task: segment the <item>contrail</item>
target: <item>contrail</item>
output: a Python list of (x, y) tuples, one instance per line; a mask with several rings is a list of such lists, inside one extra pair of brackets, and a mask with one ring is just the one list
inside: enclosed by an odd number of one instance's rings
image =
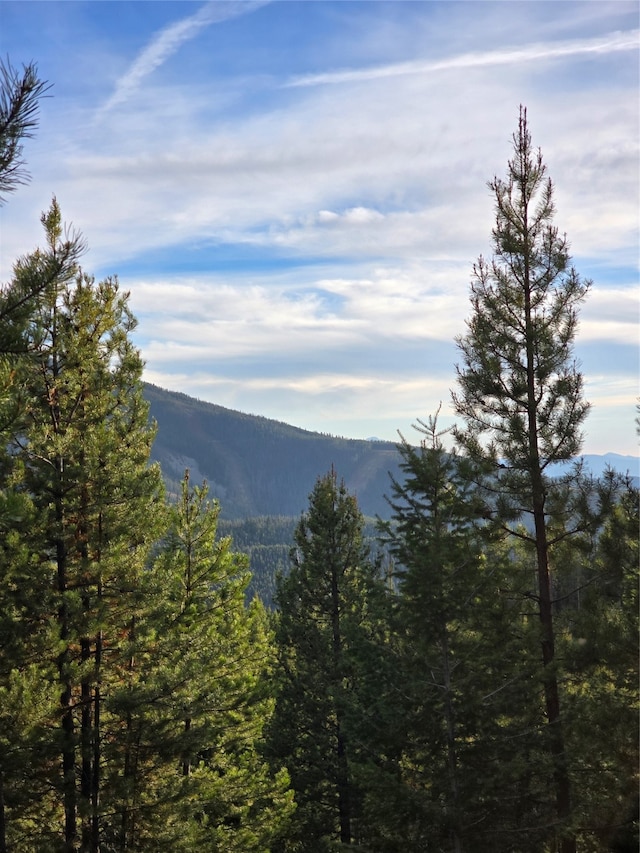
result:
[(155, 35), (151, 41), (141, 52), (124, 75), (117, 81), (114, 93), (100, 109), (99, 114), (104, 114), (115, 106), (124, 102), (139, 86), (143, 79), (152, 73), (180, 48), (186, 42), (193, 38), (202, 30), (212, 24), (249, 13), (262, 6), (267, 4), (270, 0), (213, 0), (202, 7), (194, 14), (184, 19), (169, 25)]
[(484, 52), (473, 52), (450, 58), (429, 62), (418, 61), (393, 64), (357, 70), (346, 69), (339, 71), (295, 77), (283, 85), (286, 87), (304, 87), (366, 81), (404, 75), (430, 73), (452, 69), (465, 69), (548, 60), (580, 55), (597, 54), (601, 55), (621, 51), (637, 49), (640, 45), (640, 29), (627, 32), (615, 32), (599, 38), (536, 44), (518, 48)]

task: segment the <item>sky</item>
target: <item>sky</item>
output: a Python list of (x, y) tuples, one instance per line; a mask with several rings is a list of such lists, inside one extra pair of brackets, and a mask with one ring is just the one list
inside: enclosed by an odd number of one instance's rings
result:
[(9, 282), (14, 260), (43, 243), (40, 216), (56, 195), (65, 221), (83, 234), (89, 247), (81, 264), (98, 279), (117, 274), (139, 324), (133, 338), (143, 354), (146, 381), (233, 409), (348, 438), (417, 439), (410, 425), (438, 411), (444, 429), (456, 422), (451, 403), (460, 356), (455, 341), (470, 314), (469, 288), (474, 260), (490, 256), (495, 203), (486, 182), (505, 175), (520, 105), (525, 105), (534, 145), (540, 148), (556, 190), (556, 225), (569, 239), (575, 269), (593, 284), (580, 312), (575, 350), (592, 408), (585, 425), (584, 453), (639, 454), (635, 423), (638, 382), (639, 227), (640, 193), (639, 3), (526, 0), (421, 2), (213, 0), (209, 2), (0, 0), (0, 55), (18, 67), (33, 60), (52, 88), (41, 106), (38, 134), (23, 147), (32, 181), (10, 197), (0, 212), (0, 281)]

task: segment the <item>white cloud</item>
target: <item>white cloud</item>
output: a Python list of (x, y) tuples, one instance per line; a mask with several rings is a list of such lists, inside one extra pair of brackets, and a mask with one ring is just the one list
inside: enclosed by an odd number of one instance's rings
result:
[(634, 408), (638, 395), (637, 383), (632, 382), (628, 376), (614, 375), (593, 375), (586, 378), (585, 384), (586, 388), (586, 397), (593, 406), (595, 414), (604, 407), (608, 408), (612, 406), (630, 411)]
[[(620, 24), (605, 4), (560, 4), (557, 16), (538, 12), (539, 4), (406, 4), (398, 15), (393, 4), (336, 4), (331, 14), (362, 27), (364, 39), (353, 40), (353, 29), (319, 32), (312, 59), (301, 58), (299, 68), (319, 68), (320, 74), (295, 74), (281, 56), (271, 65), (269, 42), (255, 61), (248, 51), (234, 71), (191, 79), (181, 64), (167, 61), (186, 46), (201, 70), (209, 67), (198, 34), (215, 21), (256, 9), (261, 3), (213, 2), (152, 36), (136, 58), (117, 56), (127, 71), (104, 95), (103, 123), (91, 123), (87, 104), (56, 114), (42, 128), (42, 146), (28, 149), (34, 183), (17, 194), (2, 225), (2, 277), (10, 260), (40, 241), (39, 215), (55, 189), (65, 217), (83, 229), (93, 250), (86, 257), (87, 270), (119, 272), (140, 322), (137, 334), (154, 381), (235, 407), (323, 429), (337, 411), (343, 426), (367, 417), (366, 433), (393, 436), (400, 422), (433, 411), (453, 380), (453, 337), (464, 331), (471, 266), (478, 253), (490, 254), (494, 204), (485, 181), (504, 172), (520, 102), (527, 105), (534, 143), (541, 146), (556, 189), (558, 227), (568, 234), (578, 271), (596, 282), (582, 312), (578, 336), (584, 347), (636, 341), (635, 280), (638, 256), (638, 162), (637, 31), (613, 32)], [(117, 57), (116, 40), (103, 47)], [(135, 94), (144, 89), (144, 110)], [(275, 20), (288, 6), (277, 4)]]
[(622, 51), (637, 50), (640, 44), (640, 30), (616, 32), (597, 38), (536, 44), (483, 52), (473, 52), (434, 61), (415, 61), (398, 63), (370, 68), (335, 71), (296, 76), (284, 85), (291, 87), (302, 87), (370, 81), (378, 81), (383, 78), (432, 73), (451, 70), (467, 70), (497, 66), (530, 63), (586, 55), (603, 55)]
[(390, 368), (397, 368), (397, 358), (390, 353), (403, 351), (413, 340), (418, 347), (435, 340), (448, 345), (464, 328), (464, 318), (468, 310), (466, 279), (456, 267), (448, 264), (399, 268), (383, 267), (369, 270), (370, 276), (357, 278), (321, 278), (308, 271), (305, 278), (299, 271), (272, 278), (258, 286), (242, 281), (231, 282), (204, 276), (194, 281), (131, 281), (132, 308), (141, 321), (140, 336), (144, 338), (144, 353), (150, 365), (208, 362), (227, 363), (239, 358), (261, 358), (264, 363), (296, 358), (308, 369), (309, 363), (349, 363), (353, 371), (356, 359), (366, 360), (369, 351), (387, 349)]
[(581, 311), (578, 335), (581, 342), (608, 341), (618, 344), (625, 344), (635, 348), (639, 344), (640, 296), (640, 288), (635, 286), (624, 288), (599, 288), (595, 287), (591, 290)]
[(317, 215), (317, 221), (322, 224), (334, 224), (339, 221), (340, 218), (338, 213), (327, 210), (320, 210)]
[(125, 102), (140, 86), (144, 79), (150, 75), (182, 47), (185, 43), (194, 38), (204, 29), (214, 23), (218, 23), (240, 15), (249, 13), (263, 5), (270, 0), (210, 0), (193, 15), (171, 24), (156, 34), (136, 58), (127, 71), (117, 82), (115, 90), (98, 112), (98, 117), (101, 118), (115, 107)]
[[(558, 190), (560, 227), (568, 232), (576, 255), (586, 253), (591, 247), (606, 248), (610, 255), (632, 243), (637, 222), (637, 108), (628, 90), (612, 85), (598, 89), (538, 91), (531, 73), (498, 78), (485, 70), (479, 77), (458, 69), (446, 84), (435, 78), (383, 79), (366, 94), (347, 87), (303, 90), (288, 102), (210, 122), (202, 112), (203, 95), (192, 86), (153, 93), (146, 111), (138, 111), (107, 135), (101, 132), (42, 169), (40, 183), (55, 187), (65, 213), (79, 223), (89, 238), (99, 264), (171, 244), (211, 240), (281, 248), (302, 254), (410, 257), (432, 255), (472, 259), (487, 247), (491, 221), (491, 202), (484, 181), (504, 168), (519, 101), (526, 95), (535, 142), (540, 141)], [(13, 231), (23, 240), (23, 222), (7, 223), (4, 239), (9, 247)], [(168, 101), (176, 101), (180, 120), (164, 121)]]

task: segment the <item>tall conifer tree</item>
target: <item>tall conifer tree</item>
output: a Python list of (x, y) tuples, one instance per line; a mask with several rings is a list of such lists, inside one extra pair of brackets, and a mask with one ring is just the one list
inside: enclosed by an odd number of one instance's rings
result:
[[(525, 110), (521, 107), (518, 130), (513, 137), (514, 158), (509, 161), (506, 181), (496, 178), (488, 184), (495, 197), (496, 221), (493, 231), (493, 257), (488, 262), (481, 256), (474, 267), (471, 289), (472, 313), (466, 334), (457, 340), (463, 363), (458, 369), (459, 393), (453, 395), (455, 411), (464, 418), (467, 428), (456, 431), (459, 444), (469, 455), (486, 465), (488, 506), (510, 530), (534, 548), (537, 577), (536, 597), (539, 611), (547, 733), (553, 769), (549, 784), (555, 791), (555, 808), (562, 853), (575, 853), (576, 843), (572, 825), (572, 792), (555, 655), (554, 604), (552, 553), (554, 542), (564, 539), (572, 522), (573, 507), (565, 507), (562, 529), (551, 533), (550, 516), (554, 486), (550, 477), (554, 463), (572, 460), (581, 449), (581, 427), (589, 409), (583, 398), (583, 381), (572, 354), (579, 306), (589, 287), (570, 265), (568, 242), (554, 224), (553, 185), (546, 172), (541, 153), (533, 148)], [(516, 527), (527, 513), (532, 520), (532, 533)], [(564, 495), (570, 503), (574, 491), (565, 488)]]
[(114, 850), (148, 849), (172, 851), (217, 850), (241, 853), (265, 850), (292, 807), (286, 771), (277, 770), (272, 774), (261, 755), (262, 731), (274, 710), (269, 680), (273, 663), (272, 639), (264, 609), (257, 600), (247, 607), (244, 594), (249, 580), (246, 556), (232, 550), (231, 538), (217, 536), (219, 503), (207, 500), (207, 486), (192, 485), (186, 473), (177, 502), (169, 508), (169, 526), (144, 584), (146, 610), (137, 626), (138, 654), (116, 697), (120, 719), (127, 721), (121, 733), (126, 755), (126, 773), (115, 765), (112, 779), (115, 790), (120, 779), (124, 784), (114, 800)]
[[(111, 278), (99, 283), (81, 272), (63, 268), (63, 274), (49, 279), (39, 294), (24, 335), (27, 354), (14, 362), (20, 398), (19, 417), (11, 437), (11, 459), (22, 472), (22, 481), (13, 485), (34, 501), (34, 519), (24, 541), (31, 554), (38, 554), (39, 574), (33, 594), (48, 602), (58, 641), (50, 651), (58, 676), (61, 773), (50, 781), (62, 799), (61, 830), (62, 850), (96, 851), (100, 848), (102, 783), (101, 772), (114, 741), (104, 736), (105, 706), (114, 683), (119, 679), (131, 611), (136, 607), (141, 575), (154, 532), (157, 504), (162, 492), (159, 470), (147, 464), (154, 431), (148, 424), (148, 407), (142, 398), (141, 360), (129, 337), (135, 323), (116, 281)], [(15, 267), (16, 286), (55, 266), (56, 257), (67, 254), (59, 208), (55, 200), (42, 218), (48, 247), (21, 260)]]
[(270, 751), (276, 762), (283, 761), (289, 770), (297, 804), (290, 833), (279, 850), (327, 851), (339, 844), (351, 845), (366, 841), (367, 826), (362, 826), (362, 791), (357, 770), (369, 737), (359, 696), (376, 670), (375, 659), (362, 650), (375, 648), (374, 599), (379, 585), (363, 539), (364, 520), (355, 501), (333, 471), (318, 479), (309, 501), (309, 508), (296, 529), (290, 573), (278, 581), (277, 601), (280, 608), (276, 631), (279, 659), (279, 691), (274, 719), (270, 728)]
[(521, 769), (526, 751), (534, 746), (527, 732), (527, 707), (535, 698), (527, 686), (527, 646), (520, 603), (516, 607), (518, 578), (510, 575), (507, 557), (494, 530), (483, 522), (482, 505), (473, 486), (469, 461), (446, 452), (434, 416), (425, 423), (418, 421), (416, 428), (423, 437), (418, 448), (403, 438), (399, 448), (404, 479), (392, 480), (391, 520), (380, 524), (382, 536), (393, 557), (398, 590), (394, 624), (396, 713), (403, 721), (398, 765), (401, 784), (394, 819), (388, 818), (399, 846), (383, 849), (461, 851), (512, 850), (515, 841), (521, 851), (539, 849), (531, 837), (524, 842), (515, 814), (525, 809), (528, 796)]

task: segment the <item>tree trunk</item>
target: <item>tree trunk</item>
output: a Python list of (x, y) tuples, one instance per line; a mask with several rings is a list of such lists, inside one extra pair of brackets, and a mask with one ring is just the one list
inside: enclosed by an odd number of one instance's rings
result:
[[(337, 787), (340, 834), (340, 840), (342, 844), (350, 845), (352, 840), (351, 829), (351, 814), (347, 746), (342, 724), (342, 716), (339, 697), (335, 707), (336, 719), (337, 755)], [(332, 568), (331, 582), (332, 602), (332, 625), (333, 639), (334, 673), (338, 688), (341, 688), (342, 656), (342, 644), (340, 620), (340, 594), (337, 568), (334, 564)]]
[[(75, 730), (72, 707), (72, 691), (70, 683), (65, 683), (61, 695), (63, 741), (62, 742), (62, 761), (65, 821), (64, 827), (65, 847), (65, 853), (75, 853), (77, 837), (77, 812), (75, 770), (75, 749), (74, 744)], [(61, 656), (63, 662), (66, 656)]]
[(351, 827), (350, 789), (349, 782), (346, 741), (341, 728), (340, 719), (338, 719), (336, 724), (337, 734), (337, 746), (338, 776), (337, 780), (339, 821), (340, 829), (340, 840), (342, 844), (350, 845), (352, 840)]
[(454, 853), (463, 853), (460, 805), (460, 796), (458, 780), (455, 724), (453, 707), (451, 699), (451, 674), (449, 662), (449, 656), (447, 632), (445, 627), (441, 636), (441, 648), (443, 668), (443, 674), (445, 697), (445, 713), (447, 733), (447, 757), (450, 785), (453, 799), (454, 817), (452, 832), (452, 837)]
[[(81, 849), (82, 853), (92, 853), (91, 841), (92, 833), (91, 811), (90, 807), (93, 769), (93, 750), (92, 737), (93, 699), (91, 685), (91, 676), (85, 672), (82, 677), (81, 686), (81, 728), (80, 732), (81, 756), (80, 797), (82, 805), (81, 810), (82, 820), (81, 839), (82, 837)], [(91, 644), (89, 639), (83, 638), (81, 642), (81, 660), (83, 667), (87, 667), (88, 663), (91, 659)], [(85, 601), (84, 607), (88, 607)]]
[[(64, 808), (64, 853), (75, 853), (77, 838), (77, 808), (75, 766), (75, 726), (73, 712), (73, 690), (67, 674), (69, 654), (68, 643), (69, 639), (68, 608), (64, 597), (67, 589), (66, 566), (66, 554), (63, 541), (57, 540), (58, 591), (61, 597), (58, 615), (62, 648), (57, 661), (61, 690), (60, 698), (62, 737), (61, 751), (62, 755), (62, 777)], [(62, 507), (58, 505), (58, 521), (62, 520)]]
[(6, 843), (6, 818), (4, 794), (4, 773), (0, 768), (0, 853), (8, 853)]
[(102, 649), (102, 632), (99, 632), (96, 639), (95, 659), (97, 680), (94, 691), (94, 720), (93, 743), (93, 763), (91, 783), (91, 811), (92, 815), (91, 834), (92, 853), (100, 853), (100, 824), (99, 815), (101, 778), (100, 773), (101, 747), (100, 735), (101, 713), (101, 697), (99, 676), (101, 663)]
[[(531, 320), (531, 288), (529, 278), (528, 251), (525, 251), (525, 305), (529, 458), (535, 538), (538, 588), (539, 615), (541, 626), (541, 639), (545, 703), (550, 739), (550, 749), (553, 760), (553, 774), (557, 816), (562, 826), (571, 818), (571, 785), (568, 771), (560, 711), (560, 701), (557, 677), (552, 666), (555, 654), (555, 637), (553, 623), (553, 604), (550, 578), (547, 529), (545, 510), (545, 491), (538, 447), (538, 414), (536, 397), (534, 341), (535, 335)], [(575, 837), (563, 838), (561, 849), (563, 853), (576, 853)]]
[[(188, 777), (191, 773), (191, 761), (189, 752), (189, 748), (185, 749), (182, 765), (182, 773), (183, 777)], [(185, 718), (184, 723), (184, 731), (187, 735), (191, 728), (191, 718)]]
[[(122, 853), (133, 848), (133, 840), (135, 832), (135, 812), (138, 744), (134, 744), (133, 729), (133, 718), (129, 709), (126, 716), (125, 749), (123, 767), (123, 796), (120, 831), (120, 843), (119, 848)], [(135, 658), (133, 654), (129, 657), (128, 666), (129, 678), (132, 685), (135, 666)], [(130, 627), (130, 641), (134, 642), (136, 635), (136, 618), (132, 615)]]
[[(103, 630), (98, 630), (95, 640), (95, 648), (94, 657), (95, 669), (93, 739), (93, 762), (90, 793), (91, 803), (91, 835), (92, 853), (100, 853), (100, 819), (99, 815), (100, 801), (101, 771), (100, 765), (101, 759), (101, 677), (103, 642)], [(98, 517), (98, 540), (100, 544), (97, 554), (98, 563), (100, 563), (103, 538), (103, 516), (102, 511)], [(100, 610), (103, 594), (102, 570), (100, 566), (97, 581), (97, 595), (98, 609)]]

